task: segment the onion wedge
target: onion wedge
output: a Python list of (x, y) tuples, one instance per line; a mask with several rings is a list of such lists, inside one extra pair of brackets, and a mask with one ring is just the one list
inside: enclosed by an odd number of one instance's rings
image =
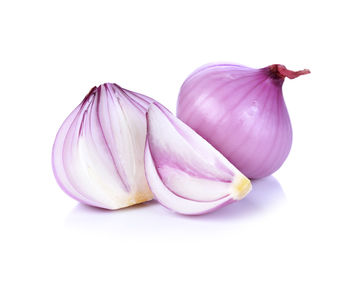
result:
[(147, 135), (145, 151), (145, 171), (148, 184), (156, 199), (165, 207), (177, 213), (188, 215), (197, 215), (211, 212), (223, 206), (244, 198), (252, 188), (249, 180), (219, 152), (204, 139), (159, 103), (154, 103), (149, 106), (147, 117)]

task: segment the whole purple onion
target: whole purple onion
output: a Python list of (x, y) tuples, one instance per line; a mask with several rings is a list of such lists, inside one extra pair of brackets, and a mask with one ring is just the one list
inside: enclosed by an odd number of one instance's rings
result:
[(283, 98), (282, 87), (285, 77), (292, 79), (311, 72), (309, 70), (291, 71), (282, 65), (276, 64), (260, 69), (255, 69), (228, 63), (226, 64), (211, 64), (200, 68), (190, 75), (181, 87), (177, 105), (177, 116), (196, 131), (216, 148), (245, 175), (250, 178), (259, 178), (267, 176), (279, 169), (289, 154), (292, 142), (292, 129), (287, 109)]

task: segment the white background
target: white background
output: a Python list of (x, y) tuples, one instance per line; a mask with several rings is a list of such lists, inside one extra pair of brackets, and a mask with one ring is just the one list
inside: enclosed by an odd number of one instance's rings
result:
[[(329, 284), (349, 284), (350, 252), (349, 121), (349, 76), (350, 72), (349, 9), (344, 1), (130, 1), (0, 1), (0, 80), (1, 86), (0, 195), (0, 284)], [(201, 65), (212, 61), (231, 61), (258, 68), (275, 63), (285, 64), (290, 69), (310, 68), (312, 74), (284, 83), (284, 95), (294, 129), (294, 140), (291, 153), (282, 168), (271, 177), (253, 183), (254, 189), (245, 200), (204, 216), (189, 217), (173, 214), (154, 202), (114, 212), (95, 209), (80, 205), (62, 192), (54, 179), (51, 168), (51, 149), (56, 132), (67, 115), (82, 99), (92, 86), (114, 81), (124, 87), (155, 98), (174, 111), (179, 87), (188, 74)]]

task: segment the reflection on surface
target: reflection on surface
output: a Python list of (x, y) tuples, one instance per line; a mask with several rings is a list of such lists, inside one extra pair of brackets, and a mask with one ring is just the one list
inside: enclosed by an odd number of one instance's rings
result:
[(106, 210), (87, 206), (79, 204), (69, 213), (65, 221), (65, 226), (70, 229), (77, 230), (84, 230), (95, 233), (100, 232), (127, 235), (143, 234), (158, 232), (175, 232), (181, 228), (181, 232), (188, 231), (204, 231), (210, 226), (216, 230), (226, 229), (249, 219), (259, 219), (270, 213), (278, 215), (278, 210), (286, 203), (286, 198), (280, 183), (272, 176), (257, 180), (252, 181), (253, 187), (252, 191), (241, 201), (231, 204), (215, 212), (200, 216), (186, 216), (175, 214), (164, 208), (155, 201), (152, 201), (126, 208), (115, 211)]
[(133, 231), (136, 229), (143, 231), (149, 230), (147, 225), (148, 223), (147, 219), (151, 216), (152, 211), (148, 211), (159, 205), (156, 201), (150, 201), (148, 202), (121, 209), (114, 211), (92, 207), (81, 204), (76, 205), (68, 215), (65, 221), (65, 226), (68, 228), (81, 230), (110, 232), (121, 231), (122, 234), (124, 230)]

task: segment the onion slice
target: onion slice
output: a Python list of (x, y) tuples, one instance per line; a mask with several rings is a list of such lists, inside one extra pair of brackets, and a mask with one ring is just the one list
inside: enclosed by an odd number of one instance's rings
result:
[(154, 103), (149, 106), (147, 117), (147, 135), (145, 151), (145, 167), (146, 177), (150, 188), (157, 200), (165, 207), (175, 212), (187, 215), (197, 215), (211, 212), (223, 206), (245, 197), (251, 189), (251, 182), (219, 152), (204, 139), (172, 114), (164, 107), (158, 103)]

